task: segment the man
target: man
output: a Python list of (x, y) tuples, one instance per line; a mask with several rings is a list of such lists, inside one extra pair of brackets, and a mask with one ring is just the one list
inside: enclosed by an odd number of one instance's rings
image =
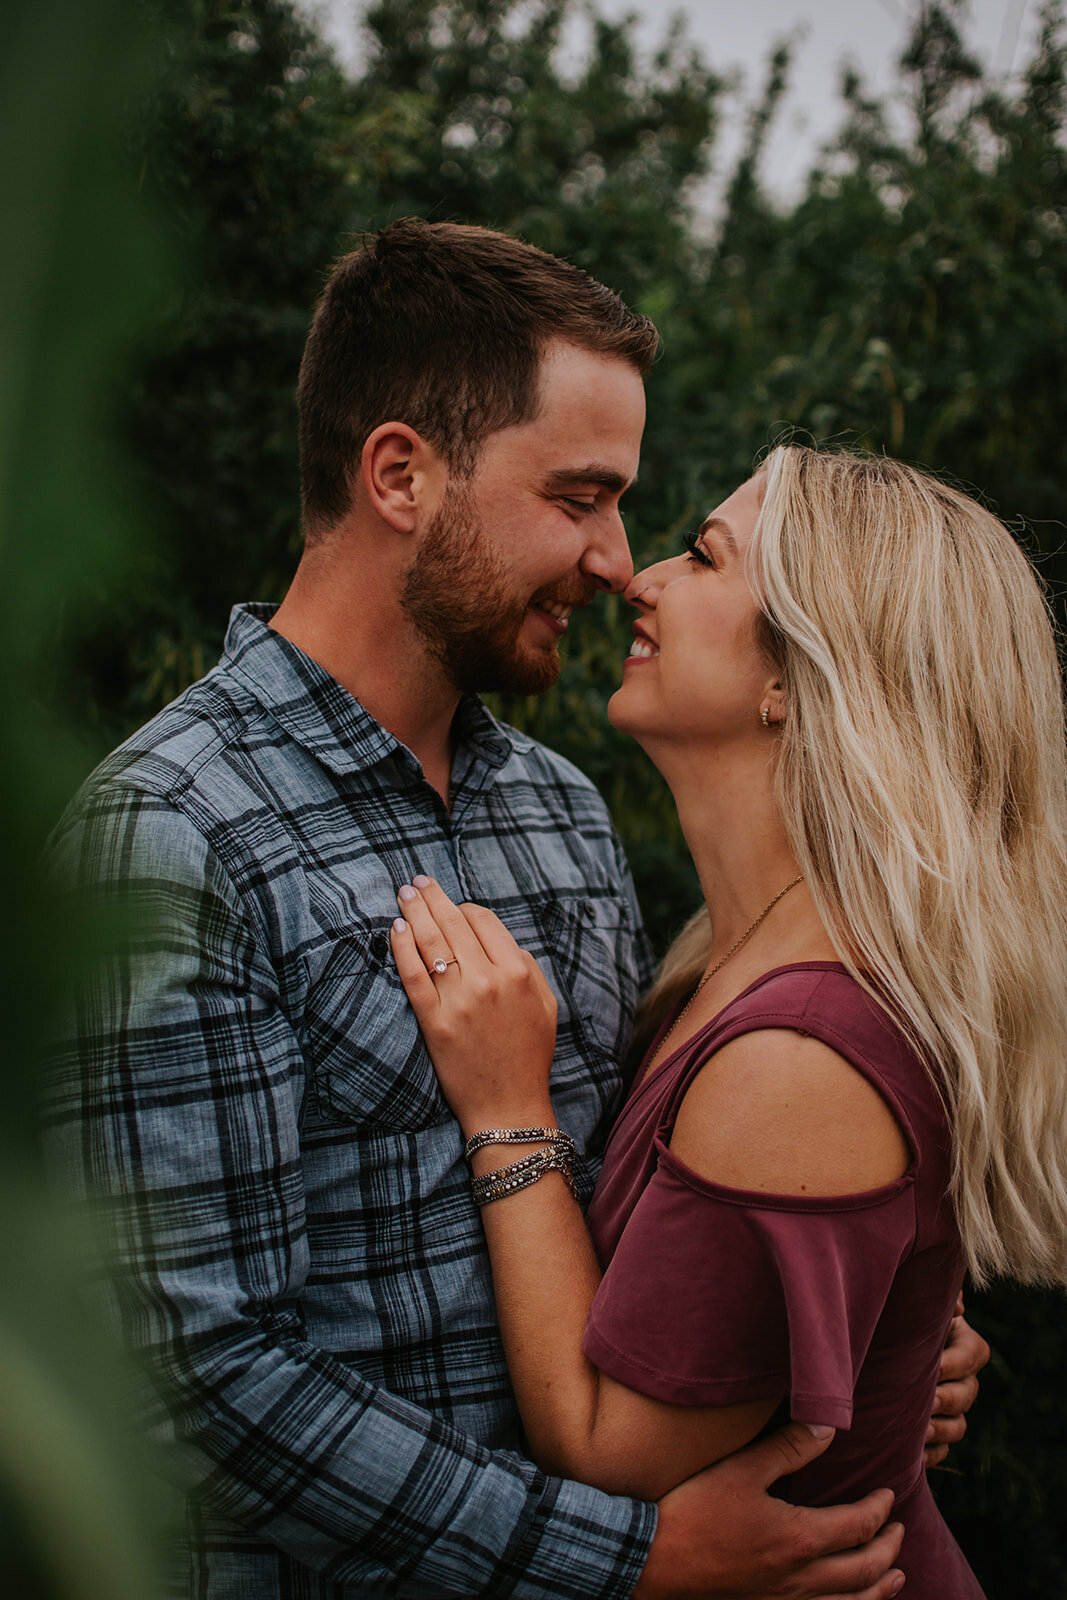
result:
[(560, 1006), (554, 1097), (561, 1123), (578, 1142), (585, 1198), (618, 1089), (617, 1065), (648, 958), (627, 871), (601, 801), (570, 765), (496, 723), (470, 693), (478, 687), (537, 692), (553, 682), (570, 609), (626, 582), (632, 570), (617, 504), (635, 475), (655, 329), (581, 272), (496, 233), (409, 221), (389, 228), (336, 267), (308, 338), (300, 386), (305, 553), (283, 606), (237, 608), (221, 664), (105, 762), (74, 803), (54, 843), (58, 867), (80, 892), (123, 913), (125, 938), (88, 979), (50, 1107), (55, 1145), (76, 1183), (102, 1203), (124, 1336), (146, 1359), (148, 1404), (186, 1496), (186, 1524), (170, 1562), (169, 1594), (227, 1600), (370, 1594), (642, 1597), (896, 1592), (887, 1494), (848, 1509), (796, 1510), (766, 1496), (767, 1485), (823, 1448), (795, 1426), (682, 1486), (655, 1508), (544, 1477), (520, 1458), (521, 1440), (495, 1326), (490, 1278), (457, 1130), (445, 1107), (388, 953), (396, 890), (415, 871), (431, 872), (454, 897), (488, 902), (550, 973)]

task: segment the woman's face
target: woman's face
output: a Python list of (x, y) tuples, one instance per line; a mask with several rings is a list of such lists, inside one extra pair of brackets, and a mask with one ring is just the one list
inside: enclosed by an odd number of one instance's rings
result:
[(756, 645), (757, 608), (745, 577), (745, 558), (762, 502), (762, 479), (749, 479), (705, 519), (690, 551), (648, 567), (634, 577), (625, 596), (640, 612), (631, 653), (625, 663), (622, 685), (608, 704), (611, 723), (653, 747), (664, 741), (720, 746), (740, 738), (766, 738), (760, 719), (761, 707), (770, 704), (770, 721), (780, 720), (781, 708), (775, 671)]

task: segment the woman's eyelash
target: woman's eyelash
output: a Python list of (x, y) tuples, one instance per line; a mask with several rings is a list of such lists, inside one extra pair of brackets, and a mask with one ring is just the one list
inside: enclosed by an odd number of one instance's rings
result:
[(700, 533), (691, 531), (684, 535), (683, 543), (688, 553), (689, 559), (709, 568), (714, 568), (714, 562), (703, 546), (699, 543)]

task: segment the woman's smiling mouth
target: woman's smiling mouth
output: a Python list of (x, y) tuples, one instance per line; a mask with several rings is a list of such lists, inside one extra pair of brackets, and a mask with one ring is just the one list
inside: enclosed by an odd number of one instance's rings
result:
[(655, 641), (650, 638), (640, 623), (635, 623), (633, 632), (635, 636), (628, 655), (627, 660), (647, 660), (659, 656), (659, 648)]

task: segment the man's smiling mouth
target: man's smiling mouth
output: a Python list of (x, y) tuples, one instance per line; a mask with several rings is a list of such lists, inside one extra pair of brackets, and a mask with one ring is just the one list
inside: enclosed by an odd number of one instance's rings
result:
[(569, 617), (574, 609), (573, 604), (566, 604), (544, 600), (536, 602), (536, 608), (545, 612), (551, 616), (563, 626), (567, 625)]

